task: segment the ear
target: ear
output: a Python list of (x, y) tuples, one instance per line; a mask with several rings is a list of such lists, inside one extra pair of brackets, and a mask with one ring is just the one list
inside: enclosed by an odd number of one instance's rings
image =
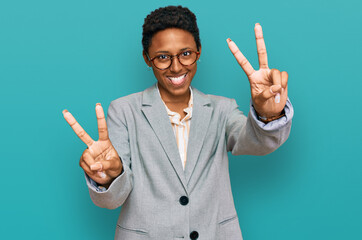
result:
[(199, 51), (198, 51), (200, 54), (198, 55), (198, 59), (196, 60), (199, 60), (201, 56), (201, 51), (202, 49), (202, 48), (200, 44)]
[(142, 54), (145, 62), (150, 68), (151, 66), (151, 61), (149, 60), (145, 51), (142, 52)]

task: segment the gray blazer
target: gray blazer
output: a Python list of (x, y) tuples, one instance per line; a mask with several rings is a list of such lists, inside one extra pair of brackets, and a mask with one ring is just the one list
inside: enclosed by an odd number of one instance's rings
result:
[(122, 161), (124, 169), (123, 173), (115, 179), (108, 189), (102, 192), (91, 184), (90, 179), (86, 177), (91, 199), (97, 206), (112, 209), (122, 206), (116, 229), (115, 240), (141, 240), (145, 239), (164, 240), (178, 239), (221, 240), (240, 240), (242, 237), (231, 189), (228, 164), (228, 151), (235, 155), (264, 155), (272, 152), (285, 142), (290, 132), (293, 109), (289, 101), (285, 108), (286, 116), (278, 120), (265, 124), (257, 120), (255, 112), (252, 107), (248, 117), (244, 116), (233, 99), (204, 94), (193, 88), (194, 101), (185, 170), (183, 170), (174, 134), (164, 105), (155, 86), (152, 86), (144, 91), (114, 100), (109, 106), (107, 121), (111, 141)]

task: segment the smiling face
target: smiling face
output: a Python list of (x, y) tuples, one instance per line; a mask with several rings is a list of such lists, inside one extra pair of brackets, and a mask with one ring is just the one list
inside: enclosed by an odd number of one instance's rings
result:
[[(178, 61), (177, 57), (173, 57), (171, 66), (164, 70), (157, 69), (148, 59), (144, 52), (143, 55), (146, 63), (153, 68), (154, 75), (158, 81), (158, 86), (162, 99), (166, 102), (174, 102), (189, 98), (189, 87), (197, 69), (197, 62), (189, 66), (184, 66)], [(176, 28), (169, 28), (158, 32), (152, 37), (152, 41), (148, 51), (150, 59), (162, 54), (169, 55), (175, 55), (188, 50), (197, 51), (197, 47), (193, 35), (187, 31)]]

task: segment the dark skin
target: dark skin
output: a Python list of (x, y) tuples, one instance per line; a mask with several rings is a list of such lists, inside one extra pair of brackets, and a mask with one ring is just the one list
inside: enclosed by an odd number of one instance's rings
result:
[[(255, 24), (255, 33), (260, 69), (256, 71), (240, 51), (234, 42), (229, 39), (227, 40), (229, 48), (246, 74), (249, 80), (253, 105), (259, 116), (268, 117), (266, 118), (279, 116), (286, 103), (288, 95), (288, 74), (275, 69), (269, 69), (265, 45), (261, 25)], [(108, 187), (112, 182), (116, 178), (122, 173), (123, 167), (118, 155), (109, 138), (106, 122), (102, 106), (97, 103), (96, 110), (96, 114), (98, 122), (99, 140), (95, 141), (87, 134), (68, 110), (63, 111), (64, 118), (78, 136), (88, 147), (83, 153), (79, 163), (86, 174), (99, 184)], [(143, 51), (143, 56), (147, 65), (152, 67), (155, 76), (158, 82), (158, 86), (162, 99), (170, 110), (179, 113), (182, 119), (185, 115), (183, 109), (187, 108), (190, 97), (190, 92), (189, 87), (198, 67), (196, 63), (189, 66), (185, 66), (181, 65), (177, 58), (173, 58), (172, 64), (168, 69), (162, 70), (155, 68)], [(191, 33), (180, 29), (171, 28), (159, 32), (154, 35), (148, 53), (151, 58), (156, 55), (162, 53), (170, 55), (175, 55), (186, 49), (197, 51), (196, 43)]]
[(251, 90), (251, 95), (254, 108), (259, 116), (270, 118), (272, 117), (279, 116), (284, 108), (288, 97), (288, 75), (286, 71), (281, 72), (277, 69), (269, 69), (268, 64), (267, 53), (261, 25), (258, 23), (254, 27), (259, 63), (259, 70), (255, 70), (239, 49), (234, 42), (229, 39), (227, 39), (228, 46), (239, 64), (242, 68), (248, 78)]
[[(182, 119), (186, 115), (183, 110), (188, 107), (188, 103), (190, 98), (190, 92), (189, 87), (194, 76), (197, 70), (197, 62), (189, 66), (183, 66), (176, 57), (173, 58), (171, 66), (167, 69), (163, 70), (157, 69), (148, 58), (143, 51), (143, 56), (145, 61), (148, 66), (152, 67), (155, 76), (158, 82), (158, 86), (162, 99), (170, 110), (179, 113)], [(162, 54), (175, 55), (185, 50), (197, 51), (197, 47), (192, 34), (184, 30), (173, 28), (167, 29), (157, 33), (153, 36), (151, 44), (148, 50), (148, 54), (151, 59), (155, 56)], [(174, 85), (170, 78), (174, 77), (174, 78), (182, 76), (182, 75), (187, 74), (184, 80), (180, 84)], [(202, 52), (200, 48), (198, 52)]]

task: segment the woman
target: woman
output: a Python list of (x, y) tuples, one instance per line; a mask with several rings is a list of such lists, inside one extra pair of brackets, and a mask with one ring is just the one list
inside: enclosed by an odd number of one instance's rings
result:
[(233, 201), (229, 177), (227, 151), (231, 151), (235, 155), (246, 154), (263, 155), (274, 151), (288, 138), (293, 110), (287, 98), (287, 73), (269, 69), (261, 26), (257, 23), (255, 30), (260, 68), (256, 72), (231, 39), (227, 40), (230, 49), (249, 78), (252, 97), (252, 105), (248, 118), (238, 110), (235, 100), (204, 94), (189, 86), (197, 70), (197, 62), (201, 53), (201, 45), (195, 15), (187, 8), (171, 6), (157, 9), (148, 15), (143, 26), (143, 56), (147, 65), (152, 68), (157, 81), (155, 85), (142, 92), (120, 98), (112, 102), (108, 110), (107, 124), (101, 104), (96, 104), (96, 113), (98, 121), (99, 141), (93, 141), (67, 110), (63, 111), (64, 117), (88, 148), (83, 152), (79, 165), (84, 169), (91, 198), (97, 206), (113, 209), (122, 206), (121, 212), (117, 225), (115, 239), (229, 239), (242, 239), (239, 223)]

